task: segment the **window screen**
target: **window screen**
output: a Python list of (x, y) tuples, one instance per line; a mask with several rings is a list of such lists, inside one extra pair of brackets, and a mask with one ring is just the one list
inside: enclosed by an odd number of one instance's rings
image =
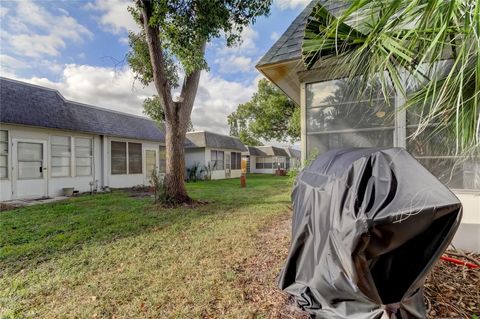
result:
[(151, 177), (153, 172), (154, 171), (155, 171), (157, 167), (156, 160), (156, 151), (152, 150), (146, 150), (146, 173), (147, 177)]
[(122, 142), (112, 141), (111, 144), (111, 173), (114, 174), (125, 174), (127, 173), (126, 152), (126, 142)]
[(93, 140), (89, 138), (75, 138), (75, 149), (76, 171), (76, 176), (90, 176), (93, 172), (92, 168), (93, 164)]
[(68, 136), (52, 136), (50, 142), (51, 140), (51, 177), (63, 177), (71, 175), (71, 138)]
[(131, 174), (141, 174), (142, 172), (142, 144), (140, 143), (128, 143), (128, 153), (129, 169), (128, 173)]
[(224, 170), (224, 152), (222, 151), (211, 151), (211, 164), (214, 170)]
[(374, 87), (365, 94), (358, 94), (356, 81), (349, 82), (341, 79), (337, 80), (307, 84), (306, 90), (306, 120), (307, 142), (307, 154), (326, 152), (331, 149), (347, 147), (384, 147), (393, 146), (395, 111), (395, 101), (393, 97), (386, 100), (383, 96), (380, 85)]
[(159, 151), (159, 172), (164, 173), (166, 172), (166, 151), (164, 146), (160, 146)]
[(8, 131), (4, 130), (0, 130), (0, 179), (5, 179), (9, 177), (8, 170), (8, 155), (9, 151), (8, 136)]
[(428, 113), (428, 110), (423, 110), (419, 108), (412, 107), (407, 110), (407, 126), (406, 133), (407, 141), (406, 143), (408, 151), (417, 158), (417, 160), (442, 182), (451, 188), (458, 189), (480, 189), (480, 158), (478, 152), (468, 156), (458, 156), (455, 148), (456, 144), (454, 132), (450, 133), (444, 130), (439, 132), (436, 128), (436, 124), (431, 124), (427, 127), (418, 135), (415, 134), (420, 123), (421, 113)]
[[(455, 141), (449, 133), (436, 131), (437, 123), (432, 123), (419, 135), (414, 134), (421, 123), (422, 118), (430, 112), (422, 106), (412, 106), (405, 110), (407, 123), (395, 126), (395, 107), (401, 110), (402, 106), (395, 106), (394, 95), (390, 95), (386, 100), (379, 87), (374, 85), (366, 94), (358, 94), (357, 86), (354, 81), (350, 82), (345, 80), (334, 80), (323, 82), (306, 84), (306, 157), (316, 153), (323, 153), (331, 149), (347, 147), (389, 147), (394, 146), (394, 132), (397, 137), (397, 145), (406, 146), (407, 150), (419, 160), (427, 169), (444, 183), (451, 188), (464, 189), (480, 189), (480, 158), (478, 153), (468, 156), (457, 156), (455, 148)], [(398, 119), (403, 122), (403, 116)]]
[(17, 146), (18, 148), (18, 179), (39, 179), (43, 178), (43, 144), (39, 143), (18, 142)]
[(241, 169), (241, 153), (236, 152), (232, 152), (231, 155), (231, 169), (237, 169), (235, 170)]
[(256, 169), (272, 169), (273, 167), (273, 162), (272, 164), (273, 158), (271, 157), (257, 157), (256, 160)]

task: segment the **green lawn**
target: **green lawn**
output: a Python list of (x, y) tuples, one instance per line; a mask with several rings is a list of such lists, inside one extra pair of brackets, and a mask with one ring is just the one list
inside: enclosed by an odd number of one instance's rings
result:
[[(0, 318), (229, 318), (268, 317), (272, 309), (247, 298), (242, 281), (256, 271), (246, 267), (246, 263), (256, 265), (262, 231), (277, 220), (285, 219), (288, 213), (290, 183), (287, 177), (254, 175), (248, 177), (246, 190), (239, 188), (239, 179), (191, 183), (186, 185), (192, 198), (208, 201), (208, 204), (192, 208), (165, 209), (154, 206), (150, 198), (131, 197), (128, 193), (120, 191), (96, 196), (83, 196), (58, 203), (33, 206), (0, 213)], [(270, 290), (275, 286), (274, 278), (283, 260), (276, 258), (272, 262), (267, 285)], [(281, 247), (288, 245), (283, 234)]]

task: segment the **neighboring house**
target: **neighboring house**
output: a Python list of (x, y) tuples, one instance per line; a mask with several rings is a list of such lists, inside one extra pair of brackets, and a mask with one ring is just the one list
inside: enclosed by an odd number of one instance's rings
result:
[(58, 91), (5, 78), (0, 78), (0, 201), (15, 199), (44, 197), (61, 195), (63, 188), (73, 187), (81, 193), (106, 186), (115, 188), (120, 187), (129, 187), (141, 184), (148, 184), (153, 169), (164, 170), (164, 134), (151, 119), (127, 114), (66, 100)]
[[(196, 165), (203, 169), (207, 167), (211, 167), (211, 179), (237, 178), (241, 176), (241, 153), (247, 150), (243, 144), (238, 138), (206, 131), (200, 131), (198, 132), (191, 132), (187, 133), (187, 139), (185, 145), (185, 166), (187, 170)], [(206, 174), (204, 169), (201, 177)]]
[(269, 174), (273, 174), (278, 170), (289, 170), (290, 168), (299, 166), (300, 162), (300, 151), (290, 148), (286, 148), (271, 146), (254, 146), (256, 147), (249, 146), (247, 151), (242, 153), (243, 157), (247, 160), (247, 172), (252, 173)]
[(301, 151), (293, 148), (291, 147), (286, 147), (285, 149), (290, 159), (290, 168), (297, 168), (301, 167)]
[(480, 221), (480, 159), (459, 161), (451, 151), (455, 146), (445, 142), (442, 136), (437, 135), (430, 139), (431, 128), (414, 140), (406, 138), (417, 129), (417, 118), (414, 109), (402, 109), (403, 97), (393, 95), (387, 104), (380, 91), (373, 100), (374, 105), (369, 105), (371, 100), (345, 93), (354, 91), (343, 79), (329, 77), (331, 73), (327, 71), (331, 66), (332, 60), (320, 60), (312, 70), (306, 70), (303, 66), (301, 54), (301, 46), (307, 19), (316, 4), (321, 3), (333, 14), (338, 14), (345, 6), (345, 2), (339, 1), (315, 0), (310, 3), (256, 65), (257, 69), (273, 82), (301, 107), (301, 142), (302, 160), (316, 153), (322, 153), (330, 149), (345, 147), (404, 147), (411, 153), (429, 170), (453, 190), (463, 204), (464, 208), (463, 222), (461, 228), (464, 232), (472, 235), (464, 237), (471, 243), (461, 243), (466, 248), (474, 246), (477, 251), (480, 247), (478, 236)]

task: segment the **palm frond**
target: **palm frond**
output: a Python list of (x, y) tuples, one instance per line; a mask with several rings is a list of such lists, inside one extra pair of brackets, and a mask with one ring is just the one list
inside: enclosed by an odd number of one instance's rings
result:
[(417, 134), (433, 123), (437, 131), (454, 135), (456, 153), (465, 152), (479, 147), (480, 133), (480, 6), (477, 0), (354, 0), (342, 14), (335, 16), (319, 4), (313, 11), (307, 24), (302, 49), (303, 58), (307, 68), (314, 68), (318, 61), (337, 60), (327, 71), (330, 78), (345, 78), (349, 80), (360, 77), (363, 83), (357, 87), (360, 93), (372, 87), (372, 83), (380, 82), (383, 94), (387, 99), (392, 89), (406, 98), (405, 108), (422, 108), (422, 114)]

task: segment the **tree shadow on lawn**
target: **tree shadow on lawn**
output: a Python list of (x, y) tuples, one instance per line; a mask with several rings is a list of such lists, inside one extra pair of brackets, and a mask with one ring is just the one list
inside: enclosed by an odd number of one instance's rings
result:
[(127, 193), (120, 191), (92, 196), (83, 196), (51, 204), (45, 204), (11, 210), (0, 214), (0, 270), (0, 275), (17, 272), (69, 252), (82, 249), (85, 245), (97, 243), (108, 243), (123, 238), (151, 231), (157, 231), (174, 225), (178, 231), (186, 230), (198, 219), (214, 214), (218, 218), (226, 218), (237, 210), (252, 206), (252, 213), (256, 213), (257, 209), (270, 209), (270, 205), (285, 204), (289, 203), (285, 195), (281, 196), (282, 189), (272, 192), (268, 191), (268, 196), (253, 195), (251, 190), (244, 196), (235, 197), (231, 194), (237, 190), (220, 192), (227, 195), (220, 199), (213, 196), (206, 196), (205, 191), (192, 191), (194, 198), (207, 198), (211, 203), (193, 208), (182, 207), (171, 209), (162, 208), (153, 204), (151, 198), (132, 198)]

